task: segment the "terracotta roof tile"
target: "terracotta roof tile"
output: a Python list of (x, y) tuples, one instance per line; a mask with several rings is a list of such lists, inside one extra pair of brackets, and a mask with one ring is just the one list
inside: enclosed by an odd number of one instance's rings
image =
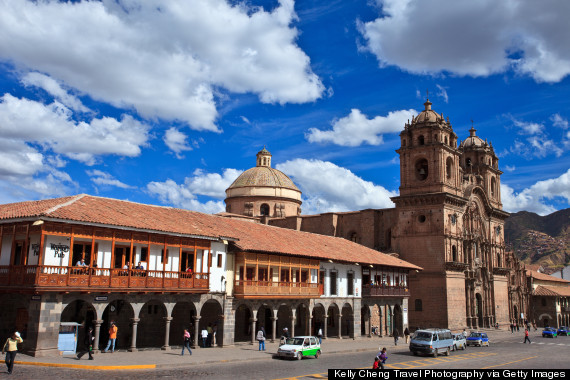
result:
[(421, 268), (407, 262), (360, 245), (345, 239), (270, 226), (239, 219), (235, 219), (168, 207), (149, 205), (82, 194), (72, 197), (0, 205), (0, 220), (38, 217), (80, 223), (139, 229), (174, 234), (189, 235), (206, 238), (238, 240), (233, 243), (238, 249), (245, 251), (274, 253), (317, 258), (350, 263), (372, 264), (407, 268), (420, 270)]
[(527, 268), (527, 275), (538, 280), (556, 282), (570, 283), (570, 281), (562, 279), (549, 275), (538, 272), (533, 270), (528, 270)]
[(552, 296), (559, 297), (561, 296), (566, 297), (570, 297), (570, 287), (561, 287), (541, 286), (537, 286), (533, 292), (533, 295), (538, 296)]

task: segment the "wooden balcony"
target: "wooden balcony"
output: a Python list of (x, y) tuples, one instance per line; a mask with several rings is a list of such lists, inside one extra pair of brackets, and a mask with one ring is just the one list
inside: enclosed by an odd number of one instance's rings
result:
[(38, 292), (45, 291), (78, 291), (101, 292), (168, 292), (205, 293), (209, 292), (209, 273), (194, 273), (146, 270), (136, 270), (100, 268), (90, 268), (51, 266), (0, 266), (0, 288), (17, 288), (18, 290)]
[(318, 298), (322, 293), (322, 285), (315, 283), (283, 282), (279, 282), (236, 280), (234, 284), (234, 296), (240, 298)]
[(407, 297), (410, 295), (407, 287), (395, 286), (370, 285), (369, 285), (364, 285), (362, 292), (362, 297), (390, 297), (388, 296), (395, 297), (393, 296), (400, 297)]

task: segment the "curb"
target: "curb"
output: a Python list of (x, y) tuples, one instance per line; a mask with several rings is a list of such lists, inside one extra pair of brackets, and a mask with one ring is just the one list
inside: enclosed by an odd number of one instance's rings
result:
[(66, 364), (54, 363), (30, 362), (16, 361), (15, 360), (15, 364), (36, 366), (51, 367), (68, 368), (73, 369), (96, 370), (125, 370), (148, 369), (154, 369), (158, 366), (154, 364), (148, 365), (136, 365), (114, 366), (107, 366), (85, 365)]

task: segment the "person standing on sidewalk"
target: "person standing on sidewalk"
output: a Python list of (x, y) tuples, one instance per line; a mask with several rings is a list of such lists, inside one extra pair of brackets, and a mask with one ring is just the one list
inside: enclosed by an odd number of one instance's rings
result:
[(108, 331), (109, 335), (109, 340), (107, 345), (104, 351), (103, 352), (107, 353), (109, 349), (110, 348), (111, 348), (111, 352), (114, 353), (116, 341), (117, 337), (118, 327), (116, 326), (114, 321), (111, 321), (111, 325)]
[(191, 336), (188, 330), (189, 329), (184, 329), (184, 332), (183, 337), (184, 341), (182, 350), (181, 355), (182, 357), (184, 354), (184, 349), (186, 348), (191, 356), (192, 354), (192, 350), (191, 352), (190, 346)]
[(258, 340), (259, 344), (259, 351), (265, 351), (265, 342), (266, 336), (265, 331), (263, 325), (258, 331), (256, 339)]
[(397, 328), (394, 328), (393, 333), (394, 343), (396, 347), (397, 345), (399, 336), (399, 332)]
[(7, 373), (12, 374), (15, 358), (18, 350), (17, 345), (19, 343), (23, 343), (23, 339), (21, 337), (19, 332), (15, 331), (11, 337), (6, 340), (4, 347), (3, 345), (2, 354), (6, 354), (6, 358), (5, 360), (7, 367)]
[(77, 354), (77, 359), (80, 360), (82, 356), (84, 356), (87, 352), (89, 356), (89, 360), (94, 360), (92, 352), (93, 348), (94, 337), (93, 332), (93, 327), (90, 326), (86, 335), (85, 338), (84, 345), (85, 343), (85, 349)]
[(407, 345), (409, 342), (410, 331), (409, 330), (407, 326), (406, 327), (404, 331), (405, 341)]
[(202, 342), (203, 348), (206, 348), (207, 346), (208, 332), (206, 328), (203, 328), (201, 332)]
[(318, 339), (319, 337), (319, 344), (322, 344), (322, 337), (323, 335), (322, 328), (319, 328), (317, 334)]
[(525, 341), (524, 339), (523, 343), (526, 344), (527, 339), (530, 345), (531, 343), (531, 342), (529, 338), (529, 333), (528, 329), (525, 328)]

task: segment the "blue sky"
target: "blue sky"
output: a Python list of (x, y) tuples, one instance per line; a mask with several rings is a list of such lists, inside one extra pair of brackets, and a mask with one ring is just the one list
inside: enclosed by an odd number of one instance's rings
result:
[(465, 2), (449, 0), (320, 1), (132, 0), (73, 2), (0, 0), (0, 183), (1, 203), (40, 199), (80, 193), (186, 208), (211, 213), (224, 211), (224, 191), (242, 171), (255, 165), (255, 154), (265, 146), (273, 155), (273, 166), (289, 175), (303, 192), (303, 213), (393, 207), (389, 197), (397, 195), (399, 183), (398, 135), (406, 120), (423, 109), (427, 90), (435, 111), (448, 116), (460, 140), (467, 138), (472, 119), (478, 135), (491, 141), (500, 159), (503, 206), (508, 211), (529, 210), (543, 215), (570, 206), (570, 107), (570, 27), (567, 22), (570, 3), (550, 0), (539, 2), (518, 0)]

